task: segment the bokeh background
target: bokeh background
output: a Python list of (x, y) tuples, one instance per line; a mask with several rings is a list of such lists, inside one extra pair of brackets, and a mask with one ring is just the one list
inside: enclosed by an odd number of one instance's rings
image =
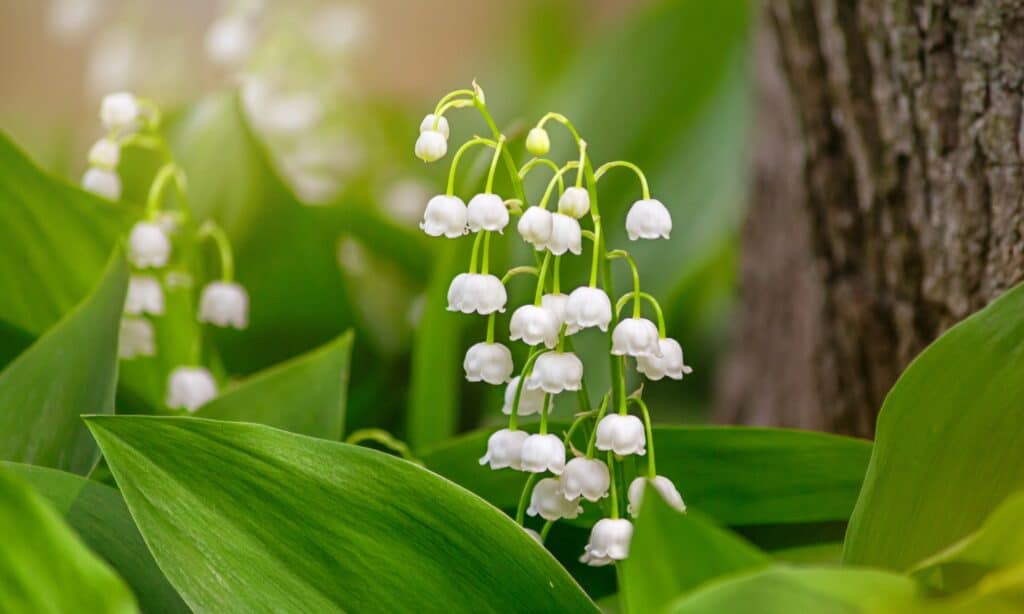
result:
[[(245, 331), (215, 331), (210, 356), (226, 385), (321, 345), (350, 327), (357, 331), (346, 428), (383, 427), (422, 450), (456, 432), (499, 421), (502, 390), (463, 381), (461, 363), (465, 349), (484, 335), (485, 319), (445, 313), (444, 292), (451, 277), (467, 265), (470, 240), (429, 239), (416, 228), (427, 198), (443, 188), (448, 164), (423, 165), (412, 153), (419, 122), (442, 94), (478, 79), (502, 129), (515, 138), (549, 109), (569, 115), (585, 137), (597, 162), (625, 158), (645, 168), (654, 194), (672, 210), (675, 226), (671, 241), (628, 243), (622, 225), (626, 209), (640, 195), (634, 179), (624, 173), (602, 182), (601, 209), (613, 228), (611, 243), (635, 253), (646, 289), (663, 301), (670, 334), (680, 340), (695, 373), (684, 380), (650, 383), (645, 393), (659, 422), (705, 422), (713, 405), (719, 359), (728, 348), (736, 290), (738, 234), (746, 201), (749, 119), (750, 6), (743, 1), (681, 0), (374, 1), (363, 2), (0, 0), (0, 128), (44, 169), (76, 185), (86, 167), (86, 151), (102, 130), (96, 115), (100, 98), (111, 91), (128, 90), (156, 100), (166, 112), (168, 139), (189, 177), (191, 205), (199, 218), (213, 218), (225, 227), (237, 249), (238, 278), (252, 294), (251, 327)], [(584, 332), (576, 343), (587, 365), (592, 398), (599, 398), (606, 384), (603, 338)], [(156, 379), (119, 396), (122, 411), (160, 411), (163, 398)], [(128, 157), (121, 166), (127, 181), (123, 200), (142, 202), (148, 159)], [(531, 254), (512, 231), (495, 244), (503, 266), (528, 262)], [(455, 111), (451, 147), (484, 128), (477, 116)], [(555, 160), (574, 156), (567, 137), (552, 126)], [(571, 287), (583, 281), (583, 261), (566, 263), (562, 284)], [(469, 171), (460, 181), (460, 194), (471, 196), (480, 176)], [(528, 289), (512, 282), (512, 303), (521, 303)], [(547, 181), (538, 177), (528, 187), (535, 198)], [(625, 289), (629, 276), (619, 269), (616, 286)], [(122, 364), (122, 373), (131, 377), (136, 365)], [(519, 365), (526, 349), (513, 343)], [(525, 161), (521, 138), (513, 151)], [(507, 332), (507, 313), (498, 328)]]

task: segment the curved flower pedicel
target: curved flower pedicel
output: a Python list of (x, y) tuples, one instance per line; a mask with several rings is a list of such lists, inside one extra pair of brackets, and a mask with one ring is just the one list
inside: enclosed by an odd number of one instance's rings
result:
[[(673, 223), (667, 207), (651, 197), (644, 172), (628, 161), (614, 161), (595, 168), (586, 143), (570, 120), (559, 113), (547, 113), (529, 130), (524, 147), (534, 157), (517, 166), (505, 137), (491, 115), (481, 88), (475, 82), (472, 88), (456, 90), (444, 96), (422, 122), (414, 153), (426, 162), (436, 161), (448, 154), (449, 111), (472, 108), (480, 114), (488, 136), (474, 136), (454, 150), (446, 191), (426, 202), (421, 229), (430, 236), (457, 239), (470, 232), (474, 239), (467, 269), (453, 278), (448, 289), (448, 310), (487, 316), (486, 338), (468, 349), (464, 363), (467, 380), (505, 386), (502, 412), (508, 416), (508, 426), (492, 434), (480, 462), (494, 469), (510, 468), (530, 473), (521, 494), (515, 520), (542, 544), (553, 522), (579, 515), (583, 503), (599, 506), (606, 517), (595, 524), (581, 560), (591, 565), (607, 565), (628, 557), (633, 527), (620, 513), (623, 504), (634, 514), (648, 482), (675, 508), (684, 511), (681, 495), (669, 479), (656, 473), (653, 435), (648, 408), (638, 393), (626, 393), (626, 360), (635, 359), (637, 371), (652, 380), (679, 378), (692, 370), (684, 364), (680, 344), (665, 335), (665, 320), (656, 298), (642, 291), (638, 266), (627, 250), (609, 249), (598, 197), (598, 182), (613, 169), (628, 169), (638, 178), (641, 194), (626, 216), (626, 233), (631, 240), (668, 238)], [(573, 334), (603, 334), (607, 341), (611, 385), (596, 408), (591, 403), (585, 378), (588, 368), (573, 349)], [(510, 349), (496, 340), (496, 316), (506, 310), (509, 296), (505, 286), (518, 276), (530, 275), (535, 283), (532, 300), (511, 309), (508, 339), (529, 345), (530, 352), (517, 374)], [(513, 267), (500, 277), (491, 271), (491, 234), (502, 233), (514, 221), (518, 237), (533, 248), (535, 263)], [(456, 171), (467, 152), (476, 148), (489, 150), (490, 162), (483, 191), (470, 195), (455, 194)], [(556, 396), (568, 394), (575, 397), (578, 411), (569, 429), (562, 435), (549, 432), (549, 418)], [(545, 127), (549, 122), (564, 127), (576, 148), (574, 158), (560, 162), (548, 158), (552, 139)], [(585, 255), (589, 260), (589, 278), (573, 282), (571, 293), (562, 289), (562, 259)], [(629, 263), (633, 288), (616, 301), (610, 266), (618, 259)], [(624, 464), (627, 455), (644, 456), (646, 475), (616, 477), (616, 471), (633, 471), (634, 461)], [(502, 198), (493, 191), (499, 166), (506, 172), (512, 198)], [(550, 175), (542, 189), (528, 195), (526, 181), (538, 169)], [(538, 516), (546, 521), (539, 532), (525, 527), (526, 516)], [(536, 430), (521, 430), (520, 418), (536, 416)], [(645, 318), (641, 310), (649, 304), (657, 320)], [(633, 307), (630, 317), (619, 317), (627, 303)], [(574, 441), (574, 435), (590, 431), (585, 442)], [(639, 417), (630, 413), (631, 404), (640, 410)], [(628, 484), (627, 493), (616, 484)]]

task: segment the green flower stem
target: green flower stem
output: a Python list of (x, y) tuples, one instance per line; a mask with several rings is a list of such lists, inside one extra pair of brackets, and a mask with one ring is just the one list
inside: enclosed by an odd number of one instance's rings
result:
[[(473, 90), (467, 89), (459, 89), (451, 92), (442, 97), (436, 105), (434, 113), (435, 117), (439, 117), (442, 113), (442, 108), (451, 100), (459, 96), (469, 96), (471, 100), (475, 100), (476, 94)], [(437, 128), (436, 122), (434, 128)]]
[(494, 154), (489, 169), (485, 189), (485, 193), (490, 194), (492, 193), (493, 183), (494, 181), (497, 162), (503, 149), (505, 141), (505, 135), (500, 135), (494, 148)]
[(577, 139), (577, 143), (579, 151), (579, 159), (575, 185), (577, 188), (582, 187), (587, 147), (587, 142), (581, 139)]
[(453, 157), (452, 163), (449, 171), (449, 175), (447, 184), (446, 195), (450, 196), (454, 195), (454, 187), (456, 171), (462, 157), (471, 147), (482, 144), (496, 148), (497, 144), (495, 141), (481, 137), (476, 136), (467, 141), (458, 149)]
[(595, 423), (595, 427), (590, 436), (586, 451), (586, 458), (590, 459), (594, 458), (596, 441), (596, 426), (606, 414), (609, 404), (610, 397), (607, 393), (603, 398), (597, 413)]
[(422, 466), (424, 463), (414, 455), (408, 445), (404, 442), (396, 438), (390, 433), (382, 429), (376, 428), (369, 428), (355, 431), (345, 439), (345, 443), (355, 445), (359, 445), (366, 441), (370, 441), (378, 444), (394, 452), (403, 458)]
[(549, 263), (551, 259), (551, 253), (546, 251), (538, 275), (538, 279), (535, 294), (535, 305), (541, 305)]
[(542, 543), (545, 542), (548, 535), (552, 526), (554, 525), (555, 521), (546, 521), (541, 530), (540, 534)]
[(481, 273), (485, 275), (489, 273), (489, 260), (490, 246), (491, 232), (485, 230), (478, 234), (483, 234), (483, 252), (481, 269)]
[(560, 294), (560, 270), (561, 256), (554, 256), (553, 275), (553, 286), (552, 290), (554, 294)]
[(626, 259), (631, 268), (634, 289), (632, 295), (634, 300), (633, 313), (633, 318), (640, 318), (640, 308), (641, 294), (638, 268), (634, 260), (630, 254), (624, 250), (614, 250), (606, 257), (610, 260), (619, 258)]
[(495, 328), (496, 312), (491, 312), (488, 317), (486, 337), (486, 343), (494, 343), (495, 332)]
[(219, 255), (221, 267), (221, 279), (225, 282), (229, 282), (233, 281), (234, 275), (234, 267), (233, 252), (228, 238), (225, 232), (216, 223), (211, 220), (207, 220), (200, 228), (197, 234), (197, 239), (201, 240), (207, 238), (211, 238), (215, 243), (217, 247)]
[(600, 180), (610, 169), (618, 167), (627, 168), (633, 171), (639, 179), (641, 185), (642, 197), (646, 200), (650, 198), (649, 186), (645, 175), (637, 165), (627, 161), (613, 161), (605, 164), (598, 168), (595, 174), (596, 180)]
[(536, 360), (545, 350), (539, 349), (533, 351), (528, 358), (524, 366), (518, 383), (516, 389), (509, 421), (509, 430), (513, 431), (517, 430), (517, 426), (518, 410), (524, 385), (532, 372), (533, 367)]
[[(586, 375), (581, 380), (581, 385), (580, 389), (577, 393), (580, 405), (579, 411), (589, 411), (593, 409), (590, 400), (586, 385)], [(564, 340), (564, 344), (569, 352), (575, 353), (574, 343), (570, 337), (564, 334), (565, 325), (562, 326), (562, 337)]]
[(466, 99), (454, 99), (447, 102), (442, 106), (436, 110), (435, 117), (432, 126), (432, 130), (439, 131), (440, 121), (441, 119), (448, 110), (455, 108), (463, 108), (471, 106), (473, 104), (472, 100)]
[(162, 122), (162, 113), (158, 105), (150, 99), (136, 97), (137, 105), (146, 113), (146, 124), (148, 129), (157, 133)]
[(531, 274), (535, 276), (538, 275), (538, 271), (536, 267), (528, 266), (519, 266), (508, 270), (501, 280), (504, 285), (507, 285), (510, 279), (515, 276), (523, 274)]
[(648, 473), (648, 477), (652, 479), (656, 476), (655, 456), (654, 441), (652, 425), (648, 407), (644, 401), (638, 397), (631, 397), (629, 400), (635, 403), (641, 410), (645, 426), (647, 441)]
[(548, 414), (552, 395), (545, 393), (540, 417), (539, 430), (539, 434), (543, 435), (548, 433)]
[(575, 142), (578, 144), (581, 139), (577, 131), (574, 126), (568, 118), (562, 114), (555, 112), (549, 112), (540, 119), (536, 125), (539, 128), (543, 128), (545, 123), (550, 120), (554, 120), (563, 125), (570, 131)]
[[(508, 173), (517, 197), (523, 202), (526, 203), (526, 198), (522, 183), (518, 176), (517, 167), (510, 155), (507, 148), (502, 148), (502, 157), (505, 161)], [(488, 110), (484, 101), (479, 94), (474, 93), (474, 104), (488, 125), (492, 132), (494, 139), (498, 139), (502, 136)]]
[(482, 240), (484, 233), (477, 233), (475, 237), (471, 252), (469, 272), (471, 274), (475, 274), (477, 270), (477, 266), (481, 240)]
[(544, 192), (541, 200), (539, 206), (543, 208), (547, 208), (547, 203), (549, 199), (556, 182), (561, 186), (562, 184), (562, 176), (566, 172), (577, 167), (578, 163), (574, 161), (570, 161), (558, 170), (549, 182)]
[[(651, 294), (644, 292), (640, 292), (640, 298), (646, 300), (653, 308), (656, 314), (660, 338), (666, 338), (666, 327), (662, 309), (658, 301)], [(635, 296), (633, 293), (622, 295), (616, 304), (616, 315), (620, 313), (626, 302)]]
[(577, 415), (577, 416), (564, 436), (564, 442), (567, 448), (570, 446), (572, 438), (578, 428), (588, 419), (593, 416), (593, 412), (584, 412)]
[(518, 173), (520, 181), (523, 181), (528, 173), (539, 165), (545, 165), (552, 169), (557, 178), (560, 192), (564, 192), (564, 181), (561, 175), (558, 174), (559, 168), (557, 164), (550, 159), (544, 158), (534, 157), (522, 166)]
[(530, 473), (523, 489), (517, 506), (516, 521), (520, 526), (524, 526), (526, 508), (528, 499), (534, 485), (538, 477), (538, 474)]
[(598, 216), (594, 219), (595, 228), (593, 234), (593, 252), (589, 282), (589, 287), (594, 288), (597, 286), (600, 257), (602, 250), (602, 241), (600, 221), (600, 217)]
[(157, 218), (161, 210), (161, 202), (163, 194), (169, 185), (173, 185), (178, 195), (183, 213), (188, 214), (187, 193), (186, 179), (183, 172), (172, 162), (166, 162), (157, 172), (150, 187), (147, 197), (145, 216), (147, 220), (152, 221)]
[(610, 488), (609, 497), (611, 504), (611, 513), (610, 515), (612, 519), (619, 519), (619, 505), (617, 489), (617, 484), (615, 468), (615, 463), (613, 453), (609, 451), (607, 454), (607, 464), (609, 469), (610, 479)]
[(171, 155), (169, 150), (163, 139), (155, 136), (140, 133), (136, 133), (127, 137), (119, 144), (122, 149), (130, 147), (135, 147), (156, 153), (166, 160), (171, 160)]
[(617, 366), (617, 372), (619, 376), (619, 386), (618, 390), (619, 394), (619, 415), (627, 415), (628, 411), (627, 406), (627, 397), (625, 387), (625, 372), (626, 356), (615, 356), (613, 359)]

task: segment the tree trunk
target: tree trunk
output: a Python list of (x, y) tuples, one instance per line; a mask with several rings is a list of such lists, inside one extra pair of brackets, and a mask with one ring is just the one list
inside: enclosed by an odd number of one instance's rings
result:
[(940, 333), (1020, 280), (1024, 271), (1024, 101), (1024, 0), (765, 0), (757, 45), (758, 114), (752, 207), (744, 234), (741, 308), (733, 354), (727, 360), (719, 382), (719, 421), (812, 428), (870, 437), (883, 397), (910, 360)]

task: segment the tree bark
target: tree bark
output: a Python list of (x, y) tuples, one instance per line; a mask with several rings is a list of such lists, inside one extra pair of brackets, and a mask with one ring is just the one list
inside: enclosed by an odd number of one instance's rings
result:
[(870, 436), (885, 394), (912, 358), (940, 333), (1020, 280), (1024, 271), (1024, 98), (1024, 0), (765, 0), (757, 43), (758, 110), (751, 212), (744, 232), (741, 309), (733, 354), (727, 359), (719, 381), (717, 415), (720, 421), (809, 428)]

